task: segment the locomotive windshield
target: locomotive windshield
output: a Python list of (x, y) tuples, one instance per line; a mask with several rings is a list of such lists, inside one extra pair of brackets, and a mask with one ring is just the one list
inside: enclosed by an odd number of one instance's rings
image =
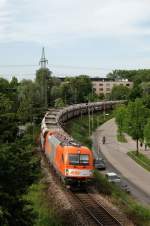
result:
[(88, 165), (89, 163), (89, 155), (83, 154), (69, 154), (69, 164), (74, 165)]

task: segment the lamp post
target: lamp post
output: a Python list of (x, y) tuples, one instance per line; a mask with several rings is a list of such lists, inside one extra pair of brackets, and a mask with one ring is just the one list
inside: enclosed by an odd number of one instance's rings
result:
[(105, 121), (106, 108), (105, 103), (105, 99), (104, 97), (103, 106), (103, 115)]

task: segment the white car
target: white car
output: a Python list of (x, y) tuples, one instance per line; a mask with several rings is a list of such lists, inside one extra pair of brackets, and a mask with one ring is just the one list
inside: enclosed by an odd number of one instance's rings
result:
[(120, 183), (121, 179), (120, 178), (116, 173), (112, 172), (109, 172), (105, 174), (106, 177), (109, 182), (118, 183)]

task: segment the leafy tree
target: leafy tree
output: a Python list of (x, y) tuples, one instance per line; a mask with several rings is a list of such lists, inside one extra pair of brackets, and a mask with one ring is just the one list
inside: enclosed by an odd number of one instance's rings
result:
[(117, 85), (119, 86), (114, 86), (112, 89), (111, 94), (110, 92), (110, 97), (108, 97), (112, 100), (127, 100), (129, 96), (130, 92), (130, 89), (128, 87), (121, 85)]
[(15, 88), (17, 88), (18, 84), (19, 86), (18, 79), (14, 76), (13, 76), (10, 82), (10, 87)]
[(142, 99), (143, 103), (144, 104), (146, 108), (150, 109), (150, 95), (146, 94), (147, 95), (143, 95)]
[[(27, 192), (28, 187), (35, 181), (38, 175), (39, 164), (32, 151), (32, 145), (33, 141), (32, 137), (26, 135), (22, 138), (17, 138), (18, 130), (18, 123), (17, 112), (18, 104), (17, 100), (21, 102), (28, 101), (29, 104), (32, 94), (31, 90), (33, 87), (32, 81), (26, 82), (25, 80), (24, 85), (21, 82), (21, 89), (15, 78), (10, 83), (4, 79), (0, 79), (0, 125), (1, 123), (0, 130), (0, 225), (7, 226), (28, 226), (33, 225), (34, 219), (34, 214), (31, 205), (23, 199), (23, 195)], [(29, 112), (26, 114), (29, 115)]]
[(0, 92), (4, 94), (8, 94), (8, 89), (10, 88), (9, 83), (6, 79), (2, 78), (0, 78)]
[(115, 109), (115, 116), (116, 122), (118, 126), (118, 131), (121, 136), (122, 134), (122, 133), (125, 127), (125, 120), (127, 112), (126, 108), (123, 104), (122, 106), (120, 106)]
[(145, 69), (141, 70), (114, 70), (111, 74), (110, 72), (107, 76), (107, 78), (114, 80), (123, 79), (127, 79), (134, 82), (139, 81), (139, 83), (143, 82), (144, 81), (150, 81), (150, 69)]
[(61, 85), (61, 95), (63, 98), (65, 103), (67, 102), (69, 104), (75, 103), (79, 103), (88, 101), (90, 93), (92, 97), (92, 85), (91, 81), (89, 77), (85, 75), (79, 75), (81, 76), (67, 78)]
[(0, 206), (3, 214), (0, 220), (0, 225), (17, 226), (23, 225), (24, 226), (33, 225), (34, 218), (33, 217), (34, 215), (31, 207), (28, 202), (24, 201), (23, 196), (27, 191), (28, 187), (37, 179), (38, 175), (38, 169), (39, 165), (31, 150), (31, 146), (24, 143), (29, 142), (26, 137), (22, 141), (18, 141), (15, 143), (4, 144), (0, 146), (0, 179), (1, 183), (0, 188), (0, 199), (1, 201)]
[(144, 138), (147, 145), (150, 146), (150, 118), (149, 118), (147, 123), (144, 128)]
[(36, 73), (36, 79), (35, 81), (38, 87), (40, 94), (40, 101), (42, 106), (43, 104), (43, 107), (47, 108), (50, 103), (51, 100), (50, 95), (50, 91), (52, 86), (52, 82), (51, 71), (50, 73), (49, 69), (45, 68), (46, 69), (41, 68), (43, 69), (39, 69)]
[(55, 105), (53, 106), (58, 107), (64, 107), (65, 105), (62, 99), (61, 98), (57, 98), (55, 101)]
[(141, 98), (142, 96), (142, 92), (143, 94), (142, 89), (139, 83), (134, 83), (134, 85), (132, 89), (131, 90), (129, 97), (129, 99), (133, 101), (137, 98)]
[(53, 101), (54, 103), (55, 99), (56, 99), (60, 97), (61, 97), (61, 91), (60, 86), (52, 86), (51, 93), (51, 98)]
[(141, 82), (141, 87), (144, 95), (149, 95), (150, 93), (150, 82), (143, 82), (142, 84)]
[(143, 140), (144, 136), (144, 127), (147, 121), (147, 120), (149, 113), (148, 108), (147, 110), (140, 99), (136, 99), (135, 102), (131, 102), (128, 104), (127, 113), (127, 121), (126, 119), (127, 127), (127, 131), (132, 138), (136, 140), (137, 154), (139, 153), (139, 147), (138, 143), (139, 139)]

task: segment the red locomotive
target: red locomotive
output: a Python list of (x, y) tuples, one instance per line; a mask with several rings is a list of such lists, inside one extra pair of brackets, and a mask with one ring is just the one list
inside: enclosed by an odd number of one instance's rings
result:
[(71, 139), (71, 138), (64, 135), (60, 132), (57, 132), (57, 130), (52, 130), (52, 131), (46, 128), (42, 130), (41, 137), (41, 141), (42, 149), (45, 153), (46, 157), (50, 163), (55, 169), (57, 173), (65, 184), (69, 184), (85, 182), (89, 181), (93, 176), (93, 169), (94, 171), (93, 161), (94, 159), (92, 151), (88, 148), (77, 143)]

